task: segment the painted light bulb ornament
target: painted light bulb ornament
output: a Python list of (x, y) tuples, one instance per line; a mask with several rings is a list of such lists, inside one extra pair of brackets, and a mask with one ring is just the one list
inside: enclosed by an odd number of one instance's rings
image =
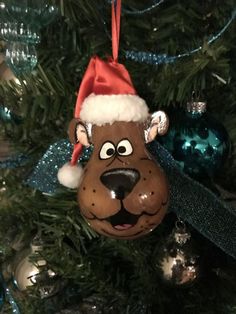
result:
[[(69, 130), (70, 140), (75, 144), (71, 162), (60, 169), (58, 173), (59, 182), (71, 188), (78, 188), (78, 202), (82, 214), (92, 228), (104, 235), (120, 239), (132, 239), (146, 234), (158, 225), (164, 217), (168, 202), (168, 184), (163, 171), (155, 162), (145, 148), (145, 143), (154, 139), (158, 133), (163, 134), (168, 130), (168, 119), (164, 112), (157, 112), (151, 117), (148, 112), (148, 107), (144, 100), (137, 95), (128, 72), (124, 66), (118, 63), (118, 54), (120, 30), (121, 0), (112, 1), (112, 52), (113, 58), (109, 58), (106, 62), (97, 57), (91, 59), (79, 89), (75, 110), (74, 118), (70, 124)], [(77, 167), (77, 162), (83, 145), (88, 147), (93, 144), (93, 152), (89, 161), (84, 169)]]
[[(71, 188), (78, 188), (78, 202), (82, 214), (92, 228), (101, 234), (120, 239), (133, 239), (148, 233), (161, 222), (166, 212), (168, 201), (168, 185), (164, 172), (154, 160), (145, 147), (145, 142), (149, 142), (155, 138), (157, 134), (164, 134), (168, 128), (168, 119), (164, 112), (160, 111), (152, 115), (148, 114), (148, 108), (144, 100), (137, 95), (127, 71), (123, 65), (113, 61), (104, 61), (95, 56), (90, 62), (81, 84), (75, 110), (75, 117), (71, 122), (69, 128), (70, 141), (75, 144), (71, 163), (65, 165), (59, 170), (58, 178), (61, 183)], [(89, 146), (93, 144), (93, 152), (91, 157), (84, 169), (78, 168), (77, 163), (82, 146)]]

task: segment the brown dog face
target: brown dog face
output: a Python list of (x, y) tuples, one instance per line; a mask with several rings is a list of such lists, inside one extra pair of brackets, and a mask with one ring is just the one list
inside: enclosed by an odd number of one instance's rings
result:
[[(166, 178), (161, 168), (152, 158), (145, 148), (144, 133), (144, 129), (143, 124), (135, 122), (115, 122), (112, 124), (106, 124), (102, 126), (92, 126), (92, 141), (94, 145), (93, 153), (89, 161), (84, 169), (84, 175), (78, 191), (78, 200), (81, 212), (91, 227), (101, 234), (115, 238), (122, 239), (133, 239), (148, 233), (160, 223), (165, 215), (168, 201), (168, 186)], [(84, 136), (85, 129), (80, 125), (72, 134)]]

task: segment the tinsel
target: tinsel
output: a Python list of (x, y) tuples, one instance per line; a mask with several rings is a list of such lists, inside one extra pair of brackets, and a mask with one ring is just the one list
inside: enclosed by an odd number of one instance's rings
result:
[(3, 286), (4, 291), (5, 295), (5, 299), (10, 303), (12, 309), (12, 313), (16, 314), (20, 314), (20, 312), (19, 308), (12, 295), (8, 287), (7, 287), (2, 275), (1, 273), (0, 275), (0, 281)]
[[(173, 63), (182, 58), (187, 57), (199, 51), (204, 47), (200, 46), (199, 47), (181, 54), (179, 54), (175, 56), (170, 56), (166, 54), (157, 54), (149, 52), (139, 51), (126, 51), (125, 55), (127, 59), (130, 59), (137, 62), (149, 64), (153, 65), (168, 64)], [(224, 33), (234, 20), (236, 16), (236, 10), (234, 10), (230, 19), (229, 20), (221, 30), (216, 34), (210, 37), (210, 38), (207, 42), (208, 46), (214, 42), (221, 37), (223, 33)]]
[[(155, 0), (153, 4), (149, 6), (144, 9), (140, 10), (135, 9), (131, 10), (123, 8), (122, 10), (125, 14), (132, 15), (141, 15), (147, 13), (148, 13), (159, 6), (160, 4), (164, 3), (164, 0)], [(111, 4), (113, 0), (108, 0), (108, 3)]]
[[(169, 210), (174, 212), (188, 222), (202, 234), (228, 254), (236, 258), (236, 210), (217, 197), (209, 190), (199, 183), (193, 180), (180, 171), (174, 159), (158, 142), (154, 141), (153, 143), (147, 145), (148, 149), (165, 171), (170, 185), (170, 203)], [(32, 174), (27, 181), (28, 185), (39, 190), (44, 193), (49, 194), (56, 193), (59, 186), (57, 179), (57, 169), (70, 159), (73, 146), (66, 140), (62, 140), (52, 145), (51, 145), (37, 165)], [(92, 151), (87, 149), (82, 155), (81, 160), (87, 160)]]

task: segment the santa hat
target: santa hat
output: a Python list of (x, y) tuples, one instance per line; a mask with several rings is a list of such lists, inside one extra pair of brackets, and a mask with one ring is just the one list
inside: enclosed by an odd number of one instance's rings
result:
[[(148, 107), (145, 101), (137, 95), (128, 72), (125, 67), (112, 59), (104, 61), (96, 56), (91, 59), (80, 86), (76, 103), (74, 117), (80, 119), (85, 123), (90, 123), (100, 126), (106, 124), (111, 124), (116, 121), (123, 121), (128, 122), (132, 121), (137, 122), (144, 122), (148, 117)], [(75, 188), (79, 186), (83, 172), (82, 167), (78, 166), (78, 160), (82, 150), (82, 144), (76, 143), (74, 146), (71, 162), (63, 166), (58, 173), (58, 179), (60, 183), (70, 188)]]

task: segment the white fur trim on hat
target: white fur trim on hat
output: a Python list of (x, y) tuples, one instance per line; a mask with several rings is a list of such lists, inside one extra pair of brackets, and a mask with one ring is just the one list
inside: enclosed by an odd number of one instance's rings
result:
[(61, 167), (63, 168), (60, 168), (57, 175), (58, 179), (59, 182), (63, 185), (69, 188), (74, 189), (78, 187), (81, 181), (83, 173), (83, 168), (80, 166), (71, 166), (70, 163), (66, 163), (66, 164)]
[(121, 94), (117, 95), (99, 95), (91, 94), (84, 100), (80, 114), (80, 117), (82, 121), (100, 126), (107, 123), (111, 124), (116, 121), (123, 121), (127, 122), (131, 121), (138, 122), (138, 121), (143, 122), (148, 118), (148, 107), (146, 103), (143, 99), (136, 95), (126, 95)]

